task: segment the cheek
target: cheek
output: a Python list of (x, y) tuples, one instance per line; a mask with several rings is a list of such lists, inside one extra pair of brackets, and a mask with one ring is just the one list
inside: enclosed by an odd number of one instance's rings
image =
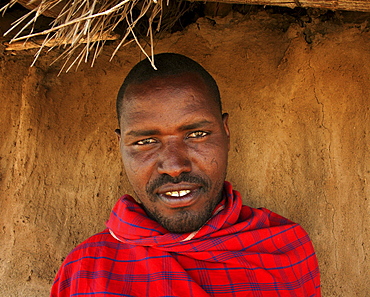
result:
[(126, 152), (122, 152), (122, 159), (126, 172), (129, 177), (138, 173), (140, 169), (138, 167), (132, 154), (130, 154)]
[(155, 157), (153, 154), (149, 154), (141, 152), (134, 152), (127, 150), (122, 152), (122, 157), (125, 170), (128, 177), (130, 181), (133, 186), (137, 184), (146, 184), (149, 180), (155, 167)]
[(219, 170), (223, 170), (227, 162), (227, 149), (224, 147), (213, 143), (202, 146), (198, 146), (194, 151), (194, 160), (202, 166), (206, 168), (210, 171)]

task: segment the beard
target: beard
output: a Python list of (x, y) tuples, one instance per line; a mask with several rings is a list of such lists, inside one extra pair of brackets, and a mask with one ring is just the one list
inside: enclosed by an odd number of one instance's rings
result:
[[(214, 209), (221, 200), (222, 196), (223, 181), (216, 185), (219, 188), (214, 197), (209, 197), (207, 203), (202, 209), (197, 211), (185, 208), (178, 210), (173, 216), (166, 216), (154, 206), (154, 207), (147, 208), (143, 203), (142, 206), (150, 218), (156, 221), (171, 233), (186, 233), (195, 231), (201, 228), (211, 217)], [(168, 175), (163, 175), (148, 184), (146, 188), (146, 193), (152, 203), (159, 199), (154, 193), (157, 188), (168, 183), (176, 184), (182, 182), (187, 182), (201, 185), (201, 190), (200, 188), (201, 195), (210, 195), (212, 188), (212, 182), (208, 179), (201, 176), (188, 173), (183, 173), (176, 177), (172, 177)]]
[(215, 197), (209, 201), (202, 211), (198, 212), (190, 210), (184, 209), (180, 210), (174, 215), (170, 217), (166, 217), (159, 211), (155, 208), (150, 210), (145, 208), (144, 204), (143, 206), (144, 208), (150, 218), (156, 221), (160, 224), (171, 233), (186, 233), (195, 231), (199, 229), (211, 218), (213, 211), (219, 202), (222, 195), (218, 195), (218, 197)]

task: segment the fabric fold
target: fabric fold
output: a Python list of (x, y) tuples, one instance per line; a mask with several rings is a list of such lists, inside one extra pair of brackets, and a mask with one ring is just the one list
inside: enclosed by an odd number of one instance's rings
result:
[(56, 278), (51, 296), (84, 296), (94, 293), (94, 296), (198, 296), (202, 297), (213, 296), (308, 296), (320, 296), (320, 277), (317, 260), (311, 241), (302, 227), (266, 209), (257, 209), (242, 205), (242, 200), (239, 193), (233, 190), (230, 184), (225, 182), (223, 199), (216, 208), (212, 216), (205, 225), (195, 232), (183, 234), (170, 233), (156, 222), (148, 218), (139, 204), (131, 196), (124, 196), (116, 204), (107, 223), (107, 229), (93, 236), (75, 248), (66, 259)]

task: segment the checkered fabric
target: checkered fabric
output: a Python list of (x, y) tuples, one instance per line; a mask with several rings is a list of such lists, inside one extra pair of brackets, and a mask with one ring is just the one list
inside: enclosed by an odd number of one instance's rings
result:
[(170, 233), (156, 222), (148, 218), (144, 210), (129, 196), (123, 196), (116, 204), (107, 223), (107, 229), (93, 236), (78, 246), (68, 255), (57, 275), (50, 296), (164, 296), (193, 296), (197, 297), (216, 296), (299, 296), (320, 296), (320, 279), (317, 261), (313, 247), (307, 233), (298, 225), (266, 209), (255, 209), (242, 205), (240, 194), (232, 189), (231, 185), (225, 181), (224, 198), (215, 210), (209, 221), (199, 230), (193, 233), (179, 234)]

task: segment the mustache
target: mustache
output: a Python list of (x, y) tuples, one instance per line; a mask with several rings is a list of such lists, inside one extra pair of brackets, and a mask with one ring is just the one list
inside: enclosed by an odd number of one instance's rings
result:
[(184, 172), (179, 175), (180, 176), (173, 177), (167, 174), (164, 174), (152, 181), (147, 185), (146, 190), (147, 194), (152, 195), (155, 190), (160, 187), (164, 185), (169, 183), (176, 184), (183, 182), (193, 183), (202, 185), (203, 191), (207, 191), (210, 187), (210, 182), (206, 179), (198, 175), (193, 174), (185, 172)]

